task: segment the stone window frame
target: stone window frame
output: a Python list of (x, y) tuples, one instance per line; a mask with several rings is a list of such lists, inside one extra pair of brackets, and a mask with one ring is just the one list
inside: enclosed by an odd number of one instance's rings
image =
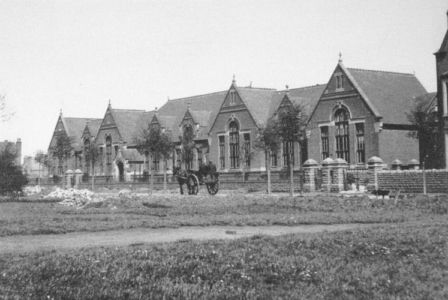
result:
[[(344, 106), (340, 105), (333, 111), (334, 123), (334, 127), (335, 153), (335, 157), (344, 159), (348, 164), (350, 160), (350, 130), (349, 128), (351, 116), (350, 111)], [(346, 120), (338, 121), (337, 119), (337, 115), (339, 111), (345, 111), (347, 118)], [(344, 134), (338, 134), (338, 129), (342, 129), (338, 126), (343, 125)], [(342, 145), (342, 147), (337, 147), (340, 146)]]
[(225, 138), (226, 134), (219, 134), (217, 135), (218, 139), (218, 152), (219, 168), (222, 170), (224, 170), (226, 166), (226, 162), (225, 164), (226, 158), (226, 150), (225, 152), (226, 147), (226, 143)]
[[(366, 163), (366, 150), (365, 146), (366, 130), (365, 120), (351, 120), (350, 119), (349, 124), (353, 124), (355, 128), (354, 133), (355, 138), (356, 158), (356, 164), (361, 165), (365, 165)], [(363, 140), (362, 142), (363, 144), (363, 149), (359, 149), (359, 137), (363, 136)], [(362, 124), (363, 128), (363, 133), (361, 134), (358, 133), (358, 124)], [(363, 153), (363, 161), (360, 161), (359, 157), (360, 153)]]

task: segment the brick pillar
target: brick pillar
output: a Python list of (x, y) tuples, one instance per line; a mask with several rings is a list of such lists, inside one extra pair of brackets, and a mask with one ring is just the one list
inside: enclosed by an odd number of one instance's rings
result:
[(316, 190), (315, 183), (315, 179), (317, 166), (317, 162), (316, 161), (312, 159), (308, 159), (303, 165), (304, 177), (304, 191), (307, 192), (313, 192)]
[(333, 182), (331, 186), (331, 191), (338, 192), (343, 191), (344, 189), (344, 176), (345, 170), (348, 166), (347, 162), (343, 159), (342, 158), (338, 158), (333, 161), (332, 167), (333, 165)]
[(332, 175), (333, 171), (332, 169), (333, 159), (330, 158), (326, 158), (322, 163), (322, 189), (325, 191), (329, 192), (331, 191), (332, 179)]
[(367, 186), (367, 190), (370, 191), (379, 189), (378, 188), (378, 177), (377, 173), (383, 169), (383, 162), (379, 157), (373, 156), (368, 161), (368, 166), (369, 182)]
[(393, 171), (394, 170), (401, 170), (403, 165), (402, 161), (401, 161), (397, 159), (393, 161), (391, 165)]
[(419, 168), (419, 161), (415, 159), (411, 159), (408, 163), (409, 170), (418, 170)]
[(72, 187), (73, 171), (69, 169), (69, 170), (66, 171), (65, 174), (66, 185), (65, 186), (66, 188), (70, 188)]
[(81, 183), (83, 174), (81, 170), (77, 169), (76, 171), (75, 169), (74, 175), (75, 181), (74, 179), (75, 184), (75, 188), (78, 188), (80, 183)]

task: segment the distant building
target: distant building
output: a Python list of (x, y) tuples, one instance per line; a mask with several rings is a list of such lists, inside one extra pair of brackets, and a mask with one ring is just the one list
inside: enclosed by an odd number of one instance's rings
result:
[(17, 154), (16, 163), (19, 166), (21, 166), (22, 157), (22, 143), (20, 138), (18, 138), (16, 143), (6, 140), (0, 143), (0, 151), (3, 151), (8, 144), (9, 144), (12, 150)]

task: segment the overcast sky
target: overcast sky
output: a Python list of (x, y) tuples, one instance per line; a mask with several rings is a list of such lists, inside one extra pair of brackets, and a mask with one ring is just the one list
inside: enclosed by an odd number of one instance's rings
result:
[(0, 140), (23, 140), (23, 155), (34, 155), (37, 149), (47, 150), (61, 108), (65, 117), (103, 118), (110, 98), (113, 108), (151, 110), (164, 104), (166, 100), (227, 90), (235, 73), (237, 85), (283, 89), (288, 85), (293, 88), (326, 83), (336, 66), (341, 51), (345, 67), (409, 73), (414, 72), (428, 92), (436, 91), (435, 59), (433, 53), (438, 50), (447, 29), (447, 0), (373, 0), (369, 1), (349, 0), (194, 1), (18, 1), (0, 0), (0, 92), (6, 94), (8, 106), (16, 112), (13, 118), (0, 124)]

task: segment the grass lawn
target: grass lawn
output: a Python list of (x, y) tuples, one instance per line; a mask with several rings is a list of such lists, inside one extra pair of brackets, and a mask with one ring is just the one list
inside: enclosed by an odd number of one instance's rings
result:
[(24, 255), (16, 254), (0, 255), (0, 299), (370, 299), (448, 299), (448, 221), (443, 222), (429, 222), (419, 221), (412, 225), (396, 224), (392, 226), (342, 232), (317, 234), (306, 236), (290, 235), (277, 237), (257, 236), (245, 239), (198, 242), (192, 241), (118, 248), (97, 248), (63, 252), (43, 252)]
[(248, 226), (319, 224), (364, 223), (395, 223), (432, 219), (444, 219), (448, 211), (448, 196), (431, 197), (421, 196), (411, 199), (400, 199), (396, 205), (393, 200), (370, 199), (366, 196), (346, 198), (334, 196), (297, 197), (293, 199), (260, 195), (236, 195), (224, 197), (181, 197), (172, 195), (165, 197), (155, 197), (143, 196), (133, 199), (121, 198), (112, 198), (105, 202), (82, 208), (63, 206), (56, 202), (41, 202), (38, 198), (34, 201), (0, 202), (0, 236), (23, 234), (36, 234), (63, 233), (81, 231), (99, 231), (134, 228), (155, 228), (166, 227), (228, 225), (233, 226)]

